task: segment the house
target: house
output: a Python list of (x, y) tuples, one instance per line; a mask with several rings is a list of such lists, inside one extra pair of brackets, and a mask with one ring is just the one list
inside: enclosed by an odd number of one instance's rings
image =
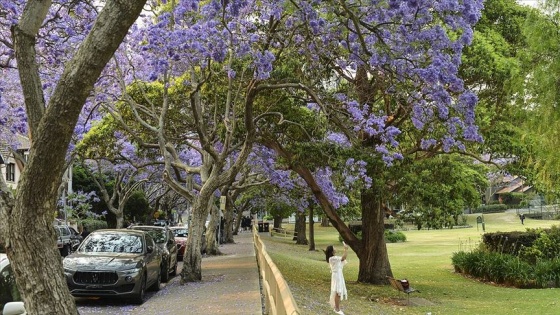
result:
[[(487, 193), (489, 192), (490, 197), (489, 200), (491, 202), (506, 203), (507, 204), (512, 203), (512, 195), (517, 194), (522, 194), (526, 195), (529, 194), (534, 193), (534, 186), (528, 185), (522, 177), (510, 175), (506, 175), (499, 178), (499, 180), (495, 181), (491, 187), (489, 187)], [(516, 200), (518, 201), (513, 203), (519, 202), (521, 200)]]
[[(19, 180), (24, 167), (24, 163), (19, 159), (17, 159), (12, 149), (8, 145), (0, 143), (0, 167), (1, 175), (5, 181), (8, 187), (15, 189)], [(17, 148), (15, 149), (15, 153), (22, 157), (26, 161), (29, 155), (30, 143), (29, 138), (22, 135), (17, 135)]]

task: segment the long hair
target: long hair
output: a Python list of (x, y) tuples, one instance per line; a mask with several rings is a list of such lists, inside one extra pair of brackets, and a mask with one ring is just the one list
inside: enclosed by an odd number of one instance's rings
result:
[(332, 245), (328, 245), (325, 251), (326, 259), (326, 261), (329, 262), (330, 257), (334, 256), (334, 247)]

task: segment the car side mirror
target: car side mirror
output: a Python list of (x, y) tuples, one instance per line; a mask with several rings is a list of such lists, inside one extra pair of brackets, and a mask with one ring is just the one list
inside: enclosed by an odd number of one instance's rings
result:
[(152, 246), (147, 246), (147, 253), (152, 253), (154, 249), (154, 247)]
[(24, 304), (23, 302), (10, 302), (6, 304), (5, 305), (3, 309), (3, 315), (26, 315), (27, 313), (25, 309)]

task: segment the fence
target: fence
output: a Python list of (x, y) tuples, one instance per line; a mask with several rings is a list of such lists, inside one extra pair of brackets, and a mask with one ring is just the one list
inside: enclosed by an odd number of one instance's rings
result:
[(265, 313), (272, 315), (297, 315), (301, 313), (297, 306), (290, 290), (284, 278), (266, 251), (266, 247), (260, 238), (260, 237), (255, 226), (253, 229), (253, 237), (259, 270), (261, 274), (263, 291), (265, 299)]

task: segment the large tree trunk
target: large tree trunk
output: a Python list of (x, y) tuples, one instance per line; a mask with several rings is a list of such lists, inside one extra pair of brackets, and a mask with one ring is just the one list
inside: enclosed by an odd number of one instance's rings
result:
[(382, 207), (382, 203), (378, 196), (371, 190), (363, 190), (361, 194), (362, 216), (362, 251), (358, 253), (360, 261), (358, 280), (360, 282), (375, 284), (388, 284), (387, 276), (392, 276), (390, 264), (384, 236), (384, 212)]
[(273, 219), (273, 228), (281, 228), (282, 226), (282, 222), (283, 218), (280, 216), (274, 216)]
[(208, 204), (204, 204), (204, 203), (199, 196), (193, 205), (192, 212), (192, 217), (190, 222), (186, 248), (184, 254), (183, 267), (181, 271), (181, 278), (180, 283), (201, 281), (202, 277), (201, 270), (201, 264), (202, 258), (200, 248), (206, 220), (208, 213)]
[(23, 90), (32, 139), (29, 161), (23, 172), (18, 188), (15, 203), (8, 201), (12, 196), (6, 194), (7, 188), (2, 184), (0, 196), (0, 221), (10, 223), (2, 225), (2, 238), (15, 275), (18, 288), (23, 298), (28, 313), (33, 315), (48, 314), (78, 314), (74, 300), (68, 289), (63, 271), (60, 254), (56, 247), (55, 232), (53, 226), (53, 215), (56, 210), (57, 194), (65, 164), (65, 157), (79, 114), (99, 75), (122, 41), (129, 28), (141, 12), (145, 1), (127, 0), (114, 1), (108, 0), (88, 35), (73, 58), (68, 62), (58, 82), (48, 82), (56, 85), (46, 111), (36, 62), (35, 47), (35, 38), (51, 5), (51, 1), (28, 1), (21, 19), (13, 28), (14, 47)]
[(314, 251), (316, 250), (315, 246), (314, 235), (314, 208), (315, 206), (310, 204), (309, 209), (309, 251)]
[(235, 226), (234, 228), (234, 214), (232, 201), (229, 195), (226, 199), (226, 204), (224, 213), (225, 221), (223, 234), (224, 232), (224, 237), (225, 243), (234, 243), (234, 238), (233, 238)]
[(241, 227), (241, 225), (243, 218), (243, 213), (242, 209), (238, 209), (236, 216), (235, 226), (234, 228), (233, 235), (238, 235), (238, 233)]
[(295, 231), (297, 234), (296, 240), (296, 244), (303, 245), (307, 245), (308, 241), (306, 237), (306, 216), (304, 212), (296, 211)]
[(220, 217), (219, 213), (220, 211), (218, 207), (212, 206), (211, 212), (210, 221), (208, 225), (206, 233), (207, 247), (207, 254), (212, 255), (219, 255), (221, 254), (218, 247), (219, 246), (218, 241), (218, 236), (217, 236), (219, 228)]
[(122, 211), (120, 214), (115, 214), (116, 216), (116, 228), (119, 229), (124, 227), (124, 219)]

